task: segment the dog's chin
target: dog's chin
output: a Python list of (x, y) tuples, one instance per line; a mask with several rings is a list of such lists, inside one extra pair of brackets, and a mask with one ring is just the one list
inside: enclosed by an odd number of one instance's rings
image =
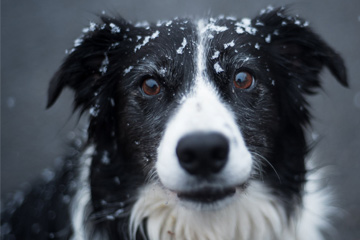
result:
[(190, 191), (184, 192), (178, 192), (176, 193), (180, 203), (186, 208), (190, 209), (203, 210), (217, 210), (223, 208), (227, 206), (233, 202), (237, 196), (237, 193), (241, 193), (245, 189), (245, 185), (240, 187), (216, 188), (207, 187), (197, 190)]

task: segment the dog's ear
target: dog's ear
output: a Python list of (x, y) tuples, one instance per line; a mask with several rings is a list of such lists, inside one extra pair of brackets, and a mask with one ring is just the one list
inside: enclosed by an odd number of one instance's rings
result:
[(286, 8), (279, 8), (279, 9), (268, 11), (258, 16), (255, 20), (255, 25), (259, 25), (258, 28), (259, 32), (263, 37), (265, 42), (269, 44), (272, 56), (279, 58), (278, 62), (285, 63), (285, 66), (289, 73), (300, 74), (304, 78), (310, 77), (309, 81), (314, 79), (322, 68), (324, 66), (328, 67), (331, 72), (342, 85), (348, 86), (345, 66), (342, 58), (308, 27), (308, 22), (296, 17), (286, 15)]
[(267, 61), (271, 68), (281, 80), (275, 79), (275, 83), (283, 90), (280, 94), (283, 107), (287, 115), (291, 114), (301, 123), (309, 123), (309, 114), (306, 108), (307, 103), (303, 95), (315, 93), (316, 88), (320, 87), (319, 74), (323, 67), (327, 67), (339, 82), (344, 86), (348, 85), (345, 66), (343, 59), (316, 34), (310, 29), (307, 22), (297, 17), (293, 17), (286, 14), (286, 9), (280, 8), (275, 10), (271, 9), (266, 10), (253, 20), (253, 24), (257, 29), (257, 33), (261, 38), (262, 42), (262, 46), (268, 54), (269, 60)]
[(64, 88), (68, 87), (74, 90), (75, 94), (75, 98), (74, 105), (75, 109), (82, 108), (82, 111), (91, 106), (94, 98), (101, 90), (101, 85), (99, 82), (106, 73), (109, 62), (110, 49), (119, 44), (124, 40), (124, 29), (127, 23), (121, 19), (112, 19), (105, 17), (102, 18), (103, 23), (99, 24), (91, 23), (89, 28), (83, 29), (84, 35), (75, 41), (75, 47), (72, 49), (60, 68), (55, 74), (51, 80), (48, 92), (47, 108), (51, 107), (55, 102)]

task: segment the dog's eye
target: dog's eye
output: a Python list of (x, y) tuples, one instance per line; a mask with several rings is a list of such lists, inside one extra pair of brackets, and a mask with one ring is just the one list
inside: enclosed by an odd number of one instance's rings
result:
[(242, 72), (239, 72), (235, 75), (234, 82), (235, 87), (241, 89), (248, 89), (254, 86), (255, 81), (254, 77), (250, 73), (245, 71), (240, 71)]
[(153, 96), (159, 94), (161, 87), (160, 89), (160, 85), (156, 80), (152, 78), (147, 78), (149, 79), (145, 79), (142, 84), (142, 90), (146, 95)]

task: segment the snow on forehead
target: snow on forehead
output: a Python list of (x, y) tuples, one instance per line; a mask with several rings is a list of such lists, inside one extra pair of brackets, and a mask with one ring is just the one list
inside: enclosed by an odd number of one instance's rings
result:
[(172, 20), (161, 20), (157, 21), (156, 26), (159, 27), (163, 26), (170, 27), (171, 27), (175, 25), (184, 25), (188, 23), (188, 20), (184, 19), (180, 19), (176, 17)]
[(140, 22), (135, 23), (135, 25), (134, 26), (138, 28), (148, 28), (150, 26), (149, 22), (145, 21)]
[(181, 55), (182, 53), (183, 55), (183, 52), (187, 44), (187, 42), (186, 38), (183, 38), (183, 43), (182, 41), (181, 48), (180, 46), (177, 50), (177, 53)]
[(160, 32), (157, 29), (156, 31), (152, 33), (152, 35), (144, 37), (144, 39), (142, 43), (136, 46), (135, 45), (134, 51), (135, 53), (148, 43), (149, 43), (150, 40), (159, 37)]
[(237, 22), (235, 23), (236, 29), (235, 29), (238, 34), (241, 34), (246, 32), (250, 34), (255, 35), (257, 31), (257, 29), (251, 25), (251, 19), (247, 18), (243, 18), (240, 22)]
[[(229, 25), (235, 25), (235, 31), (239, 34), (248, 33), (254, 35), (256, 34), (257, 30), (257, 28), (253, 26), (250, 18), (244, 18), (237, 22), (236, 23), (237, 19), (233, 17), (225, 17), (221, 16), (216, 19), (212, 18), (210, 18), (208, 24), (202, 29), (200, 30), (203, 32), (207, 31), (216, 32), (217, 34), (229, 30)], [(228, 21), (220, 21), (222, 22), (221, 24), (219, 20), (224, 20), (224, 19)], [(258, 25), (262, 25), (259, 22)]]
[(200, 28), (201, 32), (204, 32), (209, 31), (218, 33), (227, 31), (228, 29), (228, 27), (224, 25), (218, 25), (220, 24), (216, 23), (216, 19), (212, 18), (210, 18), (209, 23), (205, 25), (201, 30)]

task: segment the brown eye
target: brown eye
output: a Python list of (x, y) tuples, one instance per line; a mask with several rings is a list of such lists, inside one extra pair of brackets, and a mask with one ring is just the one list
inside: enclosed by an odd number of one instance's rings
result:
[(249, 73), (245, 71), (241, 71), (235, 75), (234, 82), (235, 87), (241, 89), (248, 89), (254, 86), (255, 80), (253, 76)]
[(144, 80), (142, 84), (142, 91), (147, 95), (152, 96), (157, 95), (160, 91), (160, 86), (158, 82), (154, 79), (150, 78), (145, 80)]

